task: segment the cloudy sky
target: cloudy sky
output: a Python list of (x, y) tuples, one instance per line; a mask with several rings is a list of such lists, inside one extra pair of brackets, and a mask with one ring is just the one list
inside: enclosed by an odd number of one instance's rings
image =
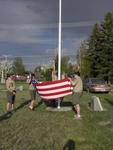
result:
[[(40, 64), (47, 63), (51, 60), (54, 59), (57, 51), (58, 43), (58, 18), (59, 0), (0, 0), (0, 57), (4, 55), (11, 57), (22, 56), (24, 64)], [(69, 57), (75, 59), (76, 52), (79, 48), (81, 41), (87, 39), (90, 34), (95, 23), (101, 23), (103, 20), (105, 15), (108, 11), (113, 12), (113, 0), (62, 0), (62, 55), (71, 56)]]

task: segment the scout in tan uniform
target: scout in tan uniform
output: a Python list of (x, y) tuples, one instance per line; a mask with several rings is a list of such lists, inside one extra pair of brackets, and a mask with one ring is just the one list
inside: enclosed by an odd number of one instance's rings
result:
[(80, 98), (82, 95), (83, 89), (83, 85), (82, 81), (80, 77), (80, 73), (79, 72), (75, 72), (74, 75), (74, 79), (72, 80), (70, 79), (71, 82), (73, 87), (73, 88), (72, 103), (76, 112), (77, 112), (77, 115), (74, 116), (74, 119), (80, 119), (81, 115), (80, 117), (80, 107), (79, 102)]
[(6, 108), (7, 106), (7, 112), (8, 112), (11, 110), (9, 109), (14, 110), (15, 96), (16, 95), (15, 84), (14, 80), (15, 76), (13, 74), (9, 74), (11, 75), (8, 75), (6, 82), (6, 84), (7, 96), (8, 100)]

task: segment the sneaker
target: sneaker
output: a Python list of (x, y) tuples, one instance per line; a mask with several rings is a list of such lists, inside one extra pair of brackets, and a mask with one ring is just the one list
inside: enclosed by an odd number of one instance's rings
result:
[(74, 115), (74, 116), (73, 120), (77, 120), (81, 119), (81, 117)]

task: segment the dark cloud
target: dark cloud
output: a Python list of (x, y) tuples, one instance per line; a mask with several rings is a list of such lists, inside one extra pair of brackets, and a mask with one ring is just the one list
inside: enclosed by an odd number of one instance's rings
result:
[[(59, 4), (59, 0), (0, 0), (0, 55), (6, 54), (15, 55), (23, 55), (21, 56), (30, 55), (35, 55), (45, 56), (49, 61), (48, 55), (54, 55), (56, 50), (58, 46), (58, 18)], [(113, 0), (62, 0), (62, 45), (63, 53), (69, 55), (74, 55), (79, 48), (81, 41), (88, 38), (91, 33), (94, 24), (98, 22), (99, 23), (103, 20), (106, 13), (113, 10)]]
[(105, 14), (109, 11), (112, 11), (113, 1), (111, 0), (105, 1), (107, 0), (65, 0), (62, 5), (63, 9), (63, 16), (62, 18), (64, 22), (74, 22), (79, 21), (96, 20), (101, 20), (103, 19)]
[[(0, 23), (4, 24), (7, 23), (14, 23), (12, 24), (21, 23), (19, 24), (26, 23), (24, 24), (29, 23), (29, 24), (34, 23), (38, 24), (45, 23), (58, 23), (58, 10), (59, 5), (58, 0), (4, 0), (0, 0)], [(62, 21), (65, 22), (71, 22), (95, 20), (102, 20), (107, 12), (110, 11), (112, 11), (113, 1), (111, 0), (106, 1), (106, 0), (62, 0)]]

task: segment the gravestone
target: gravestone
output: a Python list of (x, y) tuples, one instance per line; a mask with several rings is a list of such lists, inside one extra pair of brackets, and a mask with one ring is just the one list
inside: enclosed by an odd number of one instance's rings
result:
[(95, 96), (91, 96), (90, 102), (90, 106), (93, 111), (103, 111), (103, 108), (100, 101), (99, 97)]
[(21, 91), (25, 90), (24, 89), (23, 86), (20, 86), (16, 88), (16, 90)]

